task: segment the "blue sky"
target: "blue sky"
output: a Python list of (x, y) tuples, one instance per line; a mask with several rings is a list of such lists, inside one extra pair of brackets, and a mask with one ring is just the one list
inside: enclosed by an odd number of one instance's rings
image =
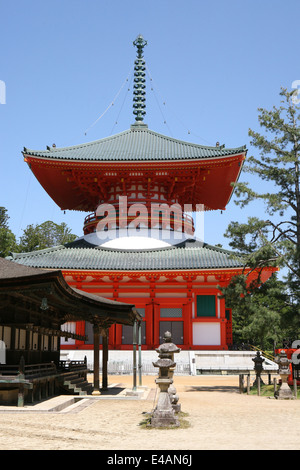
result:
[[(68, 211), (65, 215), (44, 191), (23, 161), (21, 152), (24, 146), (33, 149), (45, 149), (47, 145), (69, 146), (99, 139), (128, 129), (134, 121), (132, 110), (132, 90), (125, 81), (131, 70), (137, 53), (132, 43), (139, 33), (149, 42), (145, 49), (145, 58), (148, 68), (146, 122), (150, 129), (180, 139), (204, 145), (214, 145), (218, 141), (228, 147), (237, 147), (246, 144), (249, 150), (248, 155), (258, 155), (257, 150), (251, 147), (247, 129), (259, 129), (257, 107), (269, 108), (280, 103), (279, 91), (281, 86), (291, 89), (293, 81), (300, 80), (299, 39), (300, 0), (225, 0), (154, 0), (147, 2), (120, 0), (17, 0), (9, 2), (1, 0), (1, 44), (0, 79), (6, 84), (6, 103), (0, 105), (0, 162), (1, 180), (0, 205), (8, 208), (10, 228), (18, 238), (26, 226), (52, 220), (58, 223), (65, 222), (81, 237), (83, 220), (86, 214)], [(230, 220), (246, 220), (248, 216), (263, 211), (257, 206), (241, 210), (231, 200), (226, 211), (205, 214), (205, 241), (212, 244), (220, 243), (228, 248), (228, 240), (222, 237)], [(108, 107), (121, 88), (118, 98), (101, 119), (94, 123)], [(250, 181), (249, 175), (242, 173), (240, 181)], [(252, 179), (251, 185), (262, 184)]]

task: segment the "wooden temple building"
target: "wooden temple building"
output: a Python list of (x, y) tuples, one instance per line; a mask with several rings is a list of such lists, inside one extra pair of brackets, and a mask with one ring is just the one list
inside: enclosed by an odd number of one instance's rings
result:
[[(102, 389), (107, 387), (108, 329), (116, 322), (129, 326), (141, 320), (133, 305), (113, 301), (72, 288), (66, 282), (60, 270), (47, 270), (28, 267), (0, 258), (0, 340), (1, 344), (0, 367), (0, 404), (17, 404), (22, 407), (25, 402), (33, 402), (60, 393), (84, 394), (99, 391), (99, 343), (102, 336), (103, 352), (103, 372)], [(60, 360), (60, 341), (63, 336), (79, 340), (85, 340), (85, 335), (80, 335), (64, 330), (63, 326), (69, 321), (88, 321), (93, 327), (94, 367), (94, 385), (87, 381), (88, 370), (86, 360), (69, 362)]]
[[(24, 148), (23, 155), (25, 161), (44, 189), (62, 210), (82, 211), (85, 215), (83, 226), (83, 236), (72, 243), (29, 253), (12, 254), (13, 261), (21, 265), (52, 270), (60, 270), (69, 286), (79, 291), (135, 306), (142, 317), (142, 348), (148, 351), (158, 347), (166, 330), (170, 330), (174, 342), (184, 350), (227, 350), (232, 342), (232, 323), (231, 312), (220, 297), (219, 287), (228, 285), (232, 277), (244, 271), (244, 263), (242, 259), (219, 247), (212, 246), (197, 238), (191, 213), (225, 209), (233, 193), (233, 184), (238, 180), (247, 151), (246, 147), (227, 148), (223, 145), (204, 146), (175, 139), (149, 129), (144, 122), (145, 110), (145, 63), (143, 52), (146, 42), (141, 35), (136, 40), (137, 55), (134, 66), (133, 112), (136, 119), (129, 129), (115, 135), (95, 141), (65, 148), (47, 147), (44, 151)], [(86, 352), (94, 348), (90, 335), (90, 320), (73, 318), (71, 326), (76, 337), (61, 346), (62, 350)], [(114, 322), (109, 329), (108, 341), (110, 350), (132, 349), (132, 327), (121, 322)], [(263, 282), (269, 278), (274, 269), (265, 267), (261, 276)], [(258, 274), (254, 270), (252, 278)], [(86, 340), (78, 336), (88, 336)]]

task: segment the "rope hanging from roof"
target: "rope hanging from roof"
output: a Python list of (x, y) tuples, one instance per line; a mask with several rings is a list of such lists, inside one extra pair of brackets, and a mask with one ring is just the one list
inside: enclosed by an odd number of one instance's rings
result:
[[(142, 122), (145, 114), (146, 114), (145, 107), (146, 109), (145, 100), (146, 102), (145, 93), (145, 71), (146, 71), (151, 82), (154, 83), (148, 67), (143, 57), (143, 48), (148, 44), (140, 34), (132, 44), (137, 47), (137, 57), (134, 64), (125, 80), (117, 93), (111, 102), (100, 116), (94, 121), (92, 125), (87, 128), (84, 134), (87, 135), (87, 133), (108, 111), (115, 103), (125, 85), (128, 81), (133, 79), (132, 72), (134, 68), (133, 104), (134, 112), (136, 118), (136, 122)], [(150, 87), (162, 116), (164, 124), (167, 125), (170, 134), (172, 137), (172, 133), (167, 122), (165, 115), (160, 104), (160, 99), (164, 106), (166, 106), (166, 102), (161, 95), (159, 100), (156, 94), (157, 86), (155, 91), (153, 87)], [(203, 141), (212, 146), (214, 145), (202, 137), (194, 133), (186, 126), (184, 124), (172, 110), (170, 111), (174, 116), (187, 131), (188, 134), (192, 134)], [(127, 96), (127, 92), (122, 104), (116, 120), (110, 133), (112, 133), (116, 124), (118, 123), (118, 119), (123, 108)], [(127, 91), (129, 91), (129, 87)]]
[[(156, 101), (164, 120), (164, 124), (168, 125), (165, 116), (159, 103), (159, 101), (156, 95), (156, 90), (160, 96), (161, 97), (159, 97), (163, 105), (166, 106), (166, 100), (164, 100), (156, 84), (155, 89), (153, 88), (155, 87), (151, 87), (151, 92), (152, 90)], [(192, 134), (196, 136), (198, 138), (210, 145), (213, 146), (213, 144), (200, 136), (191, 131), (174, 112), (168, 107), (169, 110), (181, 125), (184, 129), (186, 129), (188, 134)], [(148, 66), (146, 66), (147, 73), (151, 82), (154, 83), (154, 81), (152, 77)], [(169, 126), (168, 127), (169, 131), (172, 136)]]
[[(164, 124), (166, 124), (169, 130), (170, 135), (173, 137), (173, 136), (166, 119), (161, 107), (157, 95), (156, 97), (156, 93), (153, 87), (151, 87), (151, 91), (153, 92), (156, 102), (161, 113), (163, 118)], [(149, 76), (150, 81), (153, 82), (153, 80), (148, 67), (146, 67), (147, 72)], [(162, 100), (164, 106), (165, 106), (166, 102)]]
[(133, 74), (131, 74), (130, 81), (124, 98), (120, 109), (115, 122), (111, 130), (110, 136), (113, 132), (115, 127), (118, 123), (119, 117), (123, 109), (126, 99), (131, 88), (133, 78)]
[(105, 110), (94, 122), (91, 126), (87, 128), (84, 134), (86, 135), (89, 130), (100, 120), (115, 103), (125, 85), (129, 80), (130, 76), (132, 73), (133, 67), (131, 67), (130, 71), (122, 85), (119, 90), (115, 96), (112, 101)]

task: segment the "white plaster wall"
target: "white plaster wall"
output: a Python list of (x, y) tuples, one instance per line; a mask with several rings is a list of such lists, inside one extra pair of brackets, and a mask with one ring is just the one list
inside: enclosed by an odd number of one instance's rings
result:
[[(67, 322), (61, 326), (61, 330), (64, 331), (65, 331), (76, 334), (76, 322)], [(63, 345), (75, 345), (75, 339), (69, 338), (65, 339), (64, 337), (61, 337), (60, 344)]]
[(221, 344), (220, 325), (219, 323), (209, 322), (203, 322), (199, 323), (193, 323), (193, 345), (217, 346)]

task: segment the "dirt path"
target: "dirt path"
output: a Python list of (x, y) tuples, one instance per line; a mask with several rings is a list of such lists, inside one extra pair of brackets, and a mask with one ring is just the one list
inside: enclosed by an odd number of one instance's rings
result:
[[(143, 379), (143, 385), (153, 389), (146, 400), (116, 400), (112, 399), (98, 400), (76, 412), (52, 413), (0, 412), (1, 425), (0, 432), (0, 450), (39, 450), (93, 450), (178, 450), (275, 449), (300, 449), (300, 400), (284, 401), (238, 393), (238, 376), (195, 376), (175, 377), (174, 384), (178, 393), (183, 412), (188, 413), (189, 427), (168, 430), (160, 429), (144, 429), (139, 425), (147, 413), (151, 412), (155, 404), (155, 377), (146, 375)], [(110, 383), (119, 382), (128, 387), (132, 387), (132, 377), (114, 376), (108, 378)]]

